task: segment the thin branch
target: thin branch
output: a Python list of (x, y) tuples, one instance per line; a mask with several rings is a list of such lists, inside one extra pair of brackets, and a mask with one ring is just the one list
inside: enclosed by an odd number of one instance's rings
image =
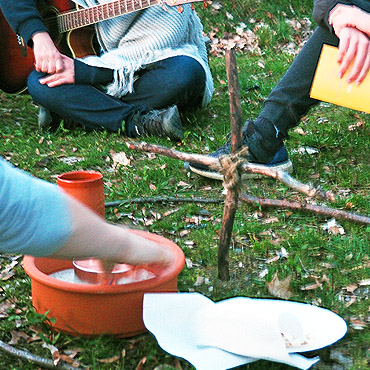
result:
[[(279, 180), (290, 188), (311, 197), (316, 197), (332, 201), (334, 200), (334, 195), (330, 192), (326, 192), (319, 188), (306, 184), (300, 182), (284, 171), (277, 171), (267, 167), (257, 166), (254, 164), (244, 163), (241, 168), (243, 172), (258, 174), (273, 178)], [(219, 159), (207, 155), (187, 153), (165, 147), (143, 142), (139, 143), (131, 142), (126, 142), (128, 148), (132, 149), (159, 154), (184, 161), (202, 164), (219, 171), (221, 167)]]
[(126, 142), (127, 147), (130, 149), (159, 154), (186, 162), (192, 162), (206, 165), (207, 166), (220, 166), (217, 158), (214, 158), (207, 155), (197, 154), (191, 154), (162, 146), (151, 144), (144, 142), (136, 143), (138, 142)]
[(17, 357), (24, 360), (30, 361), (44, 368), (49, 369), (75, 370), (82, 370), (81, 368), (77, 368), (59, 361), (57, 365), (54, 365), (54, 361), (49, 359), (44, 358), (33, 354), (27, 351), (17, 349), (6, 343), (0, 340), (0, 350), (1, 350), (12, 356)]
[[(232, 235), (234, 220), (237, 209), (240, 190), (241, 186), (240, 181), (240, 166), (235, 163), (231, 163), (224, 175), (224, 186), (227, 190), (223, 213), (222, 224), (218, 247), (218, 278), (224, 281), (228, 281), (230, 277), (229, 272), (229, 248)], [(231, 154), (234, 155), (239, 151), (242, 145), (242, 123), (239, 85), (236, 64), (235, 49), (226, 49), (226, 67), (230, 106), (231, 132)]]
[(160, 197), (147, 197), (139, 198), (125, 199), (117, 200), (105, 203), (105, 208), (120, 206), (125, 204), (138, 203), (171, 203), (169, 202), (176, 203), (220, 203), (224, 202), (224, 199), (218, 198), (209, 199), (199, 198), (189, 198), (182, 197), (184, 198), (170, 197), (164, 197), (158, 196)]
[[(272, 207), (306, 211), (322, 215), (350, 221), (357, 223), (367, 224), (370, 225), (370, 217), (332, 208), (326, 206), (312, 205), (300, 202), (293, 202), (286, 200), (280, 200), (256, 197), (243, 193), (239, 198), (242, 202), (253, 205), (258, 205), (262, 207)], [(217, 198), (212, 198), (208, 199), (200, 198), (187, 198), (165, 197), (145, 197), (143, 198), (122, 199), (104, 203), (106, 208), (113, 207), (117, 207), (125, 204), (138, 203), (172, 203), (195, 203), (216, 204), (223, 203), (225, 199)]]
[(288, 174), (287, 172), (274, 170), (267, 167), (257, 166), (253, 164), (244, 163), (242, 166), (244, 171), (250, 173), (258, 174), (266, 176), (271, 177), (278, 180), (286, 185), (290, 188), (307, 195), (307, 196), (312, 197), (324, 199), (331, 201), (335, 201), (335, 197), (333, 193), (329, 191), (325, 191), (319, 187), (314, 187), (309, 184), (302, 183)]
[(260, 198), (248, 195), (249, 194), (241, 194), (239, 199), (243, 202), (248, 204), (259, 205), (262, 207), (272, 207), (283, 208), (306, 211), (312, 212), (318, 214), (332, 217), (338, 219), (346, 220), (358, 223), (366, 224), (370, 225), (370, 217), (360, 215), (353, 213), (331, 208), (323, 205), (314, 205), (305, 203), (297, 202), (293, 202), (286, 200), (280, 200)]

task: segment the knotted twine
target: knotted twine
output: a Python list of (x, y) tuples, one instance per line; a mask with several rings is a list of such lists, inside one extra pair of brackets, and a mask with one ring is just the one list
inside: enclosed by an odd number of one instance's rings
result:
[(241, 168), (243, 164), (248, 162), (247, 158), (248, 152), (248, 146), (242, 146), (240, 150), (233, 154), (221, 156), (219, 160), (220, 169), (217, 165), (217, 170), (224, 176), (223, 185), (226, 191), (233, 191), (240, 192)]

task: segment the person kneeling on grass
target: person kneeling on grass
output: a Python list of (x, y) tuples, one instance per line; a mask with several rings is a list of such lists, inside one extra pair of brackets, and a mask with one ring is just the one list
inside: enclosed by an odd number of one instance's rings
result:
[[(243, 128), (243, 145), (248, 146), (248, 161), (259, 166), (266, 166), (272, 169), (291, 172), (293, 168), (283, 141), (288, 137), (288, 131), (299, 124), (301, 118), (310, 108), (319, 102), (314, 99), (310, 98), (310, 90), (323, 44), (327, 44), (339, 47), (338, 59), (340, 78), (347, 71), (352, 61), (353, 63), (347, 79), (348, 83), (354, 82), (357, 84), (361, 83), (369, 71), (370, 63), (370, 1), (364, 0), (343, 1), (325, 0), (315, 0), (313, 16), (319, 25), (302, 49), (286, 73), (269, 95), (262, 110), (255, 121), (247, 121)], [(208, 166), (194, 163), (190, 163), (190, 170), (202, 176), (215, 179), (222, 180), (222, 174), (211, 170)], [(218, 158), (224, 155), (229, 155), (231, 150), (230, 140), (209, 156)]]
[(129, 229), (110, 224), (81, 203), (68, 195), (56, 185), (47, 182), (36, 178), (16, 168), (0, 157), (0, 253), (25, 254), (40, 257), (48, 257), (60, 259), (70, 259), (99, 258), (107, 269), (115, 263), (125, 263), (136, 265), (157, 263), (167, 265), (173, 261), (173, 256), (169, 248), (132, 233)]

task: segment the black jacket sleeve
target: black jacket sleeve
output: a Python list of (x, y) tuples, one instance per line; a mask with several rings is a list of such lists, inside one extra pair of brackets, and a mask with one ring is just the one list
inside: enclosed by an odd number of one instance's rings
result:
[(83, 62), (78, 60), (74, 60), (75, 76), (75, 84), (104, 85), (113, 81), (113, 70), (111, 69), (99, 67), (90, 66)]
[(0, 7), (2, 12), (4, 16), (7, 20), (14, 32), (18, 34), (23, 37), (26, 43), (30, 45), (31, 39), (34, 33), (48, 31), (46, 26), (44, 24), (40, 13), (37, 7), (37, 0), (0, 0)]
[(338, 4), (354, 5), (370, 13), (370, 0), (339, 0), (341, 1), (335, 0), (315, 0), (314, 3), (313, 17), (318, 25), (328, 28), (332, 31), (332, 26), (329, 25), (328, 20), (330, 11)]

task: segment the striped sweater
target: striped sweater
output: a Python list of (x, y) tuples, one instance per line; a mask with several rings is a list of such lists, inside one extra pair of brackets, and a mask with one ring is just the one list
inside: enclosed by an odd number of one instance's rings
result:
[[(109, 68), (114, 70), (114, 80), (106, 88), (107, 93), (120, 98), (133, 90), (134, 75), (136, 71), (150, 64), (170, 57), (182, 55), (194, 58), (202, 65), (206, 74), (206, 86), (203, 99), (203, 106), (209, 103), (213, 92), (213, 82), (208, 63), (207, 51), (202, 33), (202, 23), (190, 4), (184, 4), (182, 13), (178, 11), (176, 7), (172, 7), (156, 5), (148, 8), (101, 22), (96, 25), (97, 36), (102, 50), (101, 56), (90, 56), (82, 60), (86, 63), (93, 66)], [(87, 7), (109, 2), (113, 0), (72, 0), (78, 4)]]

